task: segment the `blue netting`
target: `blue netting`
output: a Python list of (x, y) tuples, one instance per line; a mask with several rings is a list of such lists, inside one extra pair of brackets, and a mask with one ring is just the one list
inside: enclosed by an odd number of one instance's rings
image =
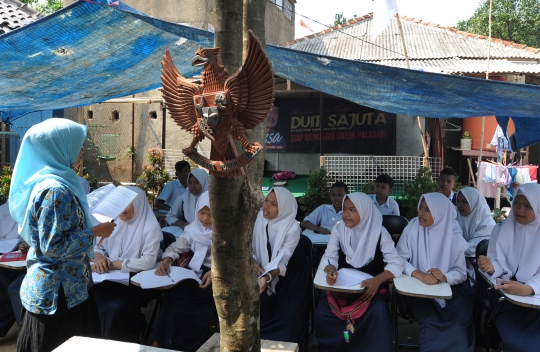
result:
[[(198, 46), (213, 47), (213, 34), (203, 30), (151, 18), (125, 5), (107, 6), (111, 1), (99, 0), (103, 5), (79, 1), (49, 16), (0, 37), (0, 111), (3, 121), (9, 121), (26, 112), (88, 105), (116, 97), (130, 95), (160, 87), (160, 62), (165, 49), (169, 49), (180, 72), (186, 76), (192, 76), (200, 72), (189, 64)], [(540, 108), (540, 87), (396, 68), (324, 56), (268, 45), (267, 50), (276, 75), (335, 96), (390, 113), (441, 118), (462, 118), (476, 116), (512, 116), (516, 126), (518, 147), (539, 141), (536, 126)]]

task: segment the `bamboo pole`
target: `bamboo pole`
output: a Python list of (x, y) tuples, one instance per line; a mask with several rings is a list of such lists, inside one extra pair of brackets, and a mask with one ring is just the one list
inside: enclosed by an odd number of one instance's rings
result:
[[(425, 140), (425, 135), (424, 131), (422, 127), (421, 120), (420, 116), (416, 116), (417, 121), (420, 133), (420, 140), (421, 138), (424, 154), (424, 159), (423, 159), (425, 167), (430, 168), (428, 160), (428, 155), (427, 144)], [(395, 15), (397, 21), (399, 30), (406, 61), (407, 68), (410, 69), (410, 64), (406, 44), (403, 30), (401, 22), (398, 14)]]

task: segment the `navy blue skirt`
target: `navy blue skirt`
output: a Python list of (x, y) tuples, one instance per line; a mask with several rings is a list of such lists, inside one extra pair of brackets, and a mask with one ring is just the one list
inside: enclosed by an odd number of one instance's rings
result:
[[(195, 351), (208, 340), (210, 322), (216, 313), (216, 308), (213, 296), (212, 285), (203, 289), (199, 285), (195, 280), (185, 280), (175, 286), (165, 291), (161, 303), (161, 309), (153, 329), (151, 337), (153, 341), (157, 341), (164, 348), (185, 351)], [(203, 267), (203, 273), (205, 273), (210, 269)]]
[(449, 351), (473, 352), (475, 345), (475, 335), (474, 322), (472, 318), (473, 308), (473, 300), (471, 300), (471, 286), (466, 280), (464, 283), (452, 286), (452, 298), (449, 300), (445, 300), (447, 306), (443, 309), (434, 299), (411, 297), (406, 297), (406, 302), (413, 312), (419, 324), (419, 340), (420, 350), (424, 352), (432, 351), (437, 352)]
[(26, 275), (26, 270), (17, 270), (4, 268), (0, 268), (0, 338), (6, 335), (13, 325), (16, 320), (19, 325), (19, 321), (22, 309), (22, 305), (19, 292), (22, 281)]
[(354, 320), (355, 333), (349, 333), (349, 342), (346, 342), (344, 335), (347, 323), (346, 321), (338, 318), (331, 310), (324, 290), (319, 297), (316, 319), (315, 332), (315, 336), (318, 343), (320, 352), (354, 352), (391, 351), (392, 342), (393, 336), (392, 325), (388, 309), (383, 295), (378, 293), (372, 299), (369, 306), (366, 311), (361, 317)]

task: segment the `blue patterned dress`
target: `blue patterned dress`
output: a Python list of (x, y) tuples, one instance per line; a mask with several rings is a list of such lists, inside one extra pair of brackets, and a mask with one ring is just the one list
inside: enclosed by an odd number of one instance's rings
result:
[(30, 249), (27, 259), (27, 274), (21, 286), (21, 299), (24, 308), (21, 319), (21, 328), (17, 345), (18, 351), (51, 350), (72, 336), (99, 336), (99, 325), (94, 299), (89, 299), (89, 288), (93, 285), (88, 255), (93, 245), (93, 229), (85, 229), (85, 219), (83, 211), (72, 191), (66, 186), (59, 183), (41, 191), (35, 196), (30, 211)]

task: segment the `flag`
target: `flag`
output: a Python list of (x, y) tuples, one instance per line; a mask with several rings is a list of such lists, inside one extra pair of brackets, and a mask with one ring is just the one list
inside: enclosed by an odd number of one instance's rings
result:
[(300, 26), (303, 27), (307, 28), (309, 30), (313, 33), (315, 32), (302, 20), (300, 20)]
[(373, 17), (371, 29), (371, 35), (373, 40), (387, 27), (392, 17), (398, 13), (398, 9), (397, 5), (396, 0), (372, 0), (375, 1), (375, 7), (373, 13)]

